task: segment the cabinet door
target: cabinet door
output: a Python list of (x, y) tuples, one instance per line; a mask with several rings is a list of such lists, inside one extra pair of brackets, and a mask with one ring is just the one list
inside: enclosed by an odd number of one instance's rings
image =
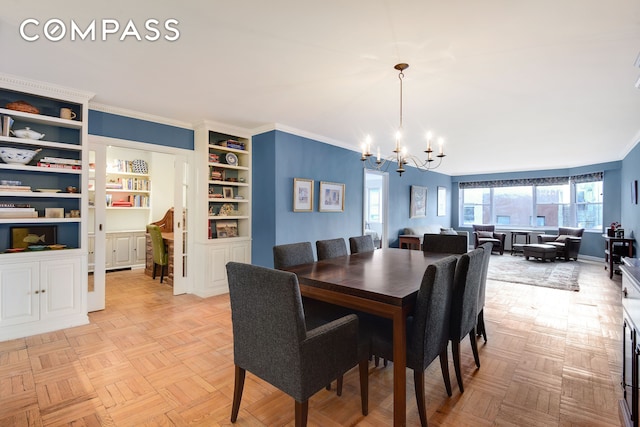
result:
[(105, 269), (113, 268), (115, 255), (114, 252), (114, 237), (111, 235), (106, 235), (105, 240)]
[(41, 319), (51, 318), (66, 315), (76, 314), (80, 312), (82, 308), (81, 301), (82, 292), (81, 261), (80, 257), (69, 258), (41, 261), (40, 266), (40, 277)]
[(133, 238), (132, 246), (133, 250), (132, 256), (133, 264), (138, 265), (144, 265), (146, 258), (146, 242), (145, 233), (134, 233)]
[(35, 321), (39, 320), (39, 262), (26, 262), (24, 263), (8, 264), (0, 266), (0, 326), (6, 326)]
[(243, 263), (250, 263), (250, 255), (249, 244), (246, 242), (239, 242), (230, 246), (230, 252), (228, 261), (238, 262)]
[(215, 246), (208, 249), (208, 277), (207, 284), (209, 288), (227, 287), (226, 267), (228, 260), (229, 248), (225, 246)]
[(131, 266), (132, 262), (132, 236), (129, 234), (119, 234), (114, 237), (113, 243), (114, 255), (114, 267), (127, 267)]

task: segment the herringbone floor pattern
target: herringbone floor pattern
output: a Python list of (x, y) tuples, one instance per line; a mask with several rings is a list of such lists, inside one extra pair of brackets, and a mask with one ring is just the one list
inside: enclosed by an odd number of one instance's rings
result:
[[(90, 314), (90, 325), (0, 343), (0, 426), (216, 426), (228, 425), (233, 387), (233, 354), (229, 303), (227, 295), (204, 299), (190, 295), (172, 296), (170, 289), (136, 270), (108, 273), (106, 310)], [(437, 362), (425, 372), (428, 422), (432, 426), (619, 426), (618, 401), (621, 397), (619, 382), (621, 367), (621, 335), (620, 276), (609, 279), (601, 264), (581, 261), (580, 293), (493, 281), (488, 281), (485, 313), (489, 342), (479, 346), (482, 367), (476, 371), (467, 339), (462, 347), (465, 394), (459, 394), (452, 365), (453, 397), (447, 397)], [(309, 426), (390, 426), (392, 418), (392, 369), (370, 365), (370, 414), (364, 418), (360, 413), (357, 370), (350, 371), (345, 377), (343, 396), (338, 398), (334, 391), (322, 390), (310, 399)], [(237, 426), (270, 426), (293, 425), (293, 400), (270, 385), (248, 374)], [(411, 374), (407, 372), (407, 424), (419, 425)]]

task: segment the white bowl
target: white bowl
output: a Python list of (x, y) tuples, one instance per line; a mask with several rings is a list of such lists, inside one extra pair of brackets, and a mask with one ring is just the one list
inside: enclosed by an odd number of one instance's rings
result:
[(34, 150), (22, 149), (7, 147), (0, 147), (0, 157), (5, 163), (14, 164), (21, 164), (25, 165), (31, 161), (35, 155), (41, 149)]

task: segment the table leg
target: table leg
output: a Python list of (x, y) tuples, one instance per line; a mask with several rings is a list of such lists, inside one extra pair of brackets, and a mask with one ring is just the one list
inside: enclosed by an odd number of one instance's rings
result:
[(394, 426), (406, 426), (406, 321), (407, 313), (399, 306), (393, 315), (393, 353), (394, 357), (393, 361), (394, 373)]

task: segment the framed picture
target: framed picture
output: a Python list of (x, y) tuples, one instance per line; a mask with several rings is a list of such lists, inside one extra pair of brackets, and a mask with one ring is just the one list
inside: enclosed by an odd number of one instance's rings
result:
[(293, 212), (309, 212), (313, 211), (314, 186), (314, 182), (313, 180), (298, 178), (294, 178), (293, 195)]
[(225, 199), (232, 199), (234, 198), (234, 194), (233, 187), (223, 187), (223, 195)]
[(632, 182), (631, 180), (631, 203), (634, 204), (638, 204), (638, 182), (637, 180), (633, 180)]
[(439, 187), (441, 186), (437, 187), (437, 216), (445, 216), (446, 214), (446, 200), (447, 194), (446, 187)]
[(410, 195), (410, 218), (426, 217), (427, 187), (417, 186), (412, 185)]
[(319, 207), (319, 211), (324, 212), (344, 212), (344, 202), (345, 184), (326, 182), (320, 182)]
[(237, 220), (225, 220), (223, 221), (216, 221), (216, 234), (217, 238), (223, 238), (238, 237), (238, 224)]
[(64, 216), (64, 208), (45, 208), (45, 217), (48, 218), (63, 218)]
[(29, 226), (11, 227), (10, 232), (10, 244), (11, 248), (27, 248), (28, 246), (47, 245), (52, 245), (57, 243), (57, 226), (53, 225), (54, 226)]

